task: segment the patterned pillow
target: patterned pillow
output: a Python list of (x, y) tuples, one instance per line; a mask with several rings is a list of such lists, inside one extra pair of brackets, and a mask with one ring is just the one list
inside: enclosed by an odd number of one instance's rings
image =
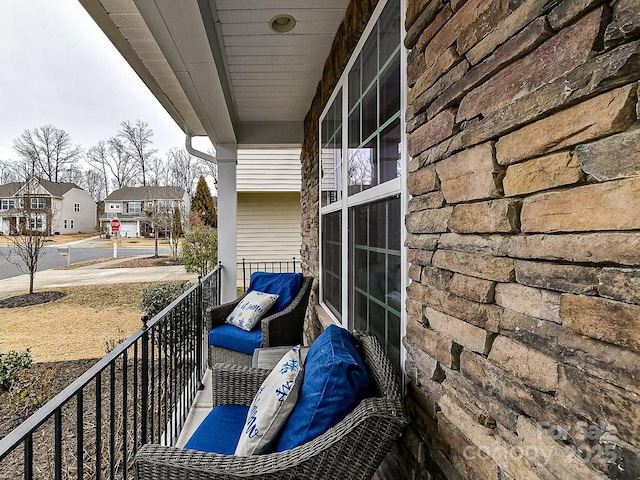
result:
[(284, 355), (262, 384), (255, 396), (249, 408), (244, 427), (235, 451), (235, 455), (244, 456), (263, 453), (268, 450), (293, 409), (298, 398), (298, 393), (303, 376), (303, 368), (300, 359), (300, 345), (297, 345)]
[(252, 291), (243, 297), (243, 298), (227, 318), (225, 322), (232, 325), (247, 331), (251, 330), (278, 299), (278, 295), (265, 293), (257, 291)]

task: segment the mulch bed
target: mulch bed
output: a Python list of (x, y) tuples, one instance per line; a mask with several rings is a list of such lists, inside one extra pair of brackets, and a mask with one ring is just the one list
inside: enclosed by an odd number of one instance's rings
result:
[[(103, 440), (100, 450), (102, 478), (110, 478), (110, 467), (114, 466), (117, 478), (122, 478), (124, 468), (128, 471), (128, 478), (133, 478), (133, 451), (134, 435), (140, 435), (139, 428), (133, 433), (133, 414), (130, 408), (123, 407), (121, 393), (123, 389), (122, 363), (116, 367), (115, 383), (116, 395), (114, 408), (115, 416), (114, 457), (110, 455), (111, 445), (107, 434), (110, 423), (110, 416), (111, 405), (109, 399), (110, 369), (103, 371), (101, 385), (102, 411), (100, 418)], [(98, 420), (96, 416), (96, 392), (93, 380), (84, 390), (83, 401), (83, 450), (84, 480), (93, 480), (98, 478), (96, 467), (97, 448), (96, 435), (96, 427)], [(55, 423), (53, 417), (40, 426), (33, 436), (33, 457), (34, 479), (54, 479), (55, 451)], [(67, 480), (77, 479), (77, 402), (74, 397), (62, 410), (62, 479)], [(37, 368), (50, 373), (49, 391), (51, 398), (61, 391), (89, 369), (98, 359), (43, 363), (37, 364)], [(16, 411), (15, 402), (7, 391), (0, 394), (0, 440), (26, 419), (31, 412)], [(21, 445), (0, 462), (0, 480), (12, 480), (22, 477), (24, 465), (24, 451)], [(136, 392), (132, 390), (131, 377), (127, 381), (129, 396), (129, 405)], [(125, 436), (127, 444), (127, 458), (123, 457), (123, 444)], [(124, 431), (123, 417), (127, 417), (128, 432)], [(129, 361), (129, 370), (133, 364)]]
[(58, 291), (47, 291), (43, 292), (39, 292), (30, 294), (24, 294), (10, 297), (0, 300), (0, 308), (11, 308), (24, 307), (42, 304), (54, 301), (64, 297), (66, 293)]
[(157, 257), (151, 256), (152, 257), (138, 258), (110, 265), (104, 268), (136, 268), (143, 267), (166, 266), (184, 265), (184, 261), (181, 257), (175, 258), (168, 256), (161, 256)]
[[(36, 364), (36, 368), (50, 373), (50, 384), (47, 386), (49, 395), (51, 398), (64, 389), (96, 363), (97, 359), (91, 359), (87, 360), (83, 360), (56, 362), (44, 362)], [(0, 391), (0, 439), (20, 424), (28, 416), (16, 411), (16, 409), (11, 404), (9, 392)]]

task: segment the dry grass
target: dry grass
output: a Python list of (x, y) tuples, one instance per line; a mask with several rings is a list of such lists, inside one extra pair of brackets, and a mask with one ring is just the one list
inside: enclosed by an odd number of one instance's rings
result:
[[(71, 270), (87, 266), (95, 265), (109, 261), (113, 260), (113, 258), (104, 257), (106, 258), (101, 258), (92, 260), (88, 260), (83, 262), (74, 263), (69, 266), (64, 266), (55, 268), (55, 270)], [(126, 257), (118, 257), (121, 258), (128, 258)]]
[(57, 289), (67, 294), (64, 298), (46, 304), (8, 309), (0, 309), (0, 354), (12, 350), (24, 350), (30, 347), (34, 359), (39, 362), (100, 358), (105, 355), (105, 342), (111, 342), (130, 335), (141, 327), (141, 314), (140, 304), (143, 289), (150, 283), (137, 283), (63, 288)]
[[(68, 234), (58, 235), (53, 235), (47, 238), (45, 245), (56, 245), (66, 243), (73, 242), (85, 239), (97, 235), (93, 233)], [(0, 246), (12, 245), (12, 237), (7, 235), (0, 235)]]

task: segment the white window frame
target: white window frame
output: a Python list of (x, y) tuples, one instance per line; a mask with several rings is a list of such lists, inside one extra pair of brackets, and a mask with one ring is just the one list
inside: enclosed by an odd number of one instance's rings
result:
[[(319, 201), (319, 304), (334, 323), (348, 329), (350, 325), (349, 312), (349, 285), (347, 280), (349, 276), (349, 245), (348, 241), (349, 215), (349, 208), (355, 206), (389, 198), (396, 194), (400, 195), (401, 215), (400, 261), (401, 265), (401, 306), (406, 304), (406, 288), (409, 282), (408, 273), (407, 251), (404, 247), (407, 235), (403, 220), (408, 211), (407, 169), (409, 161), (407, 149), (406, 120), (404, 113), (407, 108), (408, 89), (406, 76), (407, 64), (407, 51), (404, 45), (405, 32), (403, 27), (408, 0), (400, 0), (400, 104), (401, 154), (402, 164), (401, 173), (399, 177), (349, 196), (347, 187), (348, 151), (348, 76), (380, 16), (388, 0), (381, 0), (376, 7), (341, 76), (327, 102), (319, 118), (318, 126), (319, 152), (319, 159), (321, 159), (322, 137), (322, 121), (333, 104), (338, 94), (342, 94), (342, 199), (325, 206)], [(323, 231), (323, 215), (341, 210), (342, 226), (342, 291), (341, 320), (337, 319), (323, 300), (323, 277), (322, 273), (323, 261), (322, 247)], [(405, 337), (408, 318), (406, 308), (401, 308), (400, 337)], [(403, 370), (406, 357), (405, 345), (400, 341), (400, 363)], [(322, 199), (322, 162), (319, 160), (320, 181), (318, 182), (319, 198)]]
[(74, 203), (74, 212), (79, 212), (80, 210), (80, 203), (76, 203), (78, 202)]
[(46, 198), (42, 197), (31, 197), (30, 200), (30, 208), (33, 209), (45, 209), (46, 207)]

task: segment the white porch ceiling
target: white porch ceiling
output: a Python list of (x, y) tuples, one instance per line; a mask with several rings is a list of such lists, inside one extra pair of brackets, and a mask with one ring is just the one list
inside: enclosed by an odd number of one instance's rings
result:
[[(298, 144), (302, 142), (303, 120), (311, 104), (336, 32), (344, 16), (349, 0), (79, 0), (109, 38), (183, 130), (194, 135), (208, 135), (215, 144)], [(279, 14), (288, 14), (296, 19), (296, 26), (291, 32), (283, 34), (273, 32), (269, 27), (269, 21)]]

